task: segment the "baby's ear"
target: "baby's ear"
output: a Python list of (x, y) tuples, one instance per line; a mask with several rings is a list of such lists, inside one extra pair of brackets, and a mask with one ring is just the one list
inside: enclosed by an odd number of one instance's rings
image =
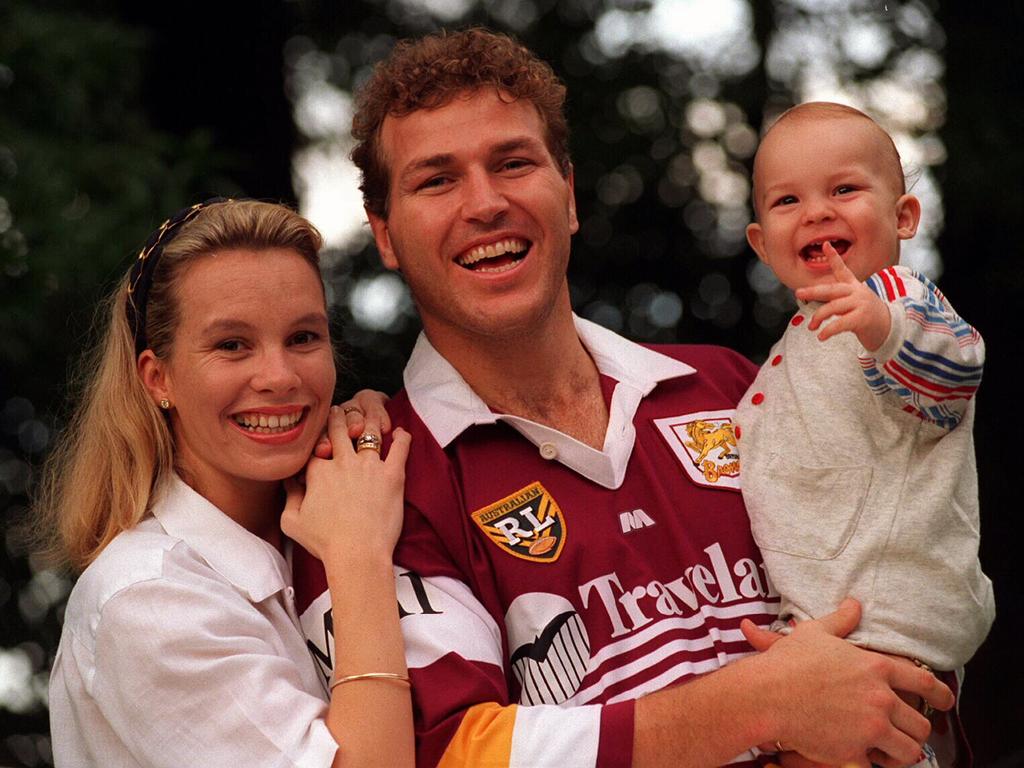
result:
[(754, 222), (747, 225), (746, 230), (746, 239), (761, 261), (767, 263), (766, 253), (764, 247), (764, 236), (762, 228), (759, 223)]
[(919, 200), (916, 196), (909, 194), (903, 194), (896, 203), (897, 235), (903, 241), (914, 237), (919, 226), (921, 214), (921, 205)]

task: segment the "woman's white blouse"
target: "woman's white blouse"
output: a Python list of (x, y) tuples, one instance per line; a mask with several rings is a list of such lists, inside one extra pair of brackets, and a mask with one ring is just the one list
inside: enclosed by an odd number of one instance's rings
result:
[(338, 748), (324, 721), (327, 708), (324, 690), (303, 637), (296, 613), (289, 564), (271, 545), (245, 530), (175, 476), (148, 515), (136, 528), (118, 535), (81, 576), (68, 601), (60, 644), (51, 676), (49, 697), (53, 751), (57, 766), (144, 767), (220, 766), (234, 768), (257, 766), (329, 766)]

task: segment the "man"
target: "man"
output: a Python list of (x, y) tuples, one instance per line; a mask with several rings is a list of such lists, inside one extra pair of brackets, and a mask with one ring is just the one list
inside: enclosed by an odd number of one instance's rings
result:
[[(425, 327), (405, 371), (405, 389), (388, 405), (392, 419), (412, 432), (403, 535), (395, 554), (400, 610), (414, 695), (419, 765), (505, 766), (708, 765), (752, 761), (755, 745), (779, 745), (825, 763), (868, 765), (867, 755), (888, 766), (913, 763), (928, 732), (929, 722), (892, 691), (903, 688), (944, 709), (952, 705), (952, 693), (924, 670), (853, 647), (841, 639), (860, 618), (856, 602), (779, 640), (754, 626), (768, 624), (778, 607), (742, 507), (731, 413), (756, 370), (728, 350), (694, 345), (647, 350), (572, 315), (566, 275), (571, 235), (578, 230), (563, 108), (564, 90), (547, 65), (505, 36), (473, 30), (400, 43), (367, 84), (353, 125), (367, 213), (384, 265), (405, 275)], [(324, 581), (306, 559), (296, 565), (303, 624), (327, 675), (333, 662)], [(752, 655), (744, 635), (763, 653)]]

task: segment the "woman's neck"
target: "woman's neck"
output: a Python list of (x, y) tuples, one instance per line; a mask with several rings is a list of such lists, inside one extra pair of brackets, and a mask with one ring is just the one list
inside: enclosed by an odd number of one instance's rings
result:
[(178, 466), (177, 471), (182, 480), (234, 521), (255, 535), (267, 541), (280, 551), (282, 544), (282, 534), (280, 528), (280, 517), (284, 502), (284, 493), (280, 481), (256, 481), (240, 478), (215, 478), (203, 477), (191, 472), (184, 466)]

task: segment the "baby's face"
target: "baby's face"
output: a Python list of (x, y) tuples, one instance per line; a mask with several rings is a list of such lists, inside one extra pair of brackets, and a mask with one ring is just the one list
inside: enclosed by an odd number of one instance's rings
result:
[(822, 244), (828, 240), (860, 281), (899, 260), (899, 241), (914, 236), (921, 208), (913, 196), (901, 194), (902, 180), (890, 145), (882, 130), (866, 119), (846, 117), (805, 117), (789, 120), (773, 128), (764, 139), (755, 164), (754, 193), (760, 220), (747, 228), (748, 240), (760, 258), (771, 267), (780, 281), (791, 289), (834, 281)]

